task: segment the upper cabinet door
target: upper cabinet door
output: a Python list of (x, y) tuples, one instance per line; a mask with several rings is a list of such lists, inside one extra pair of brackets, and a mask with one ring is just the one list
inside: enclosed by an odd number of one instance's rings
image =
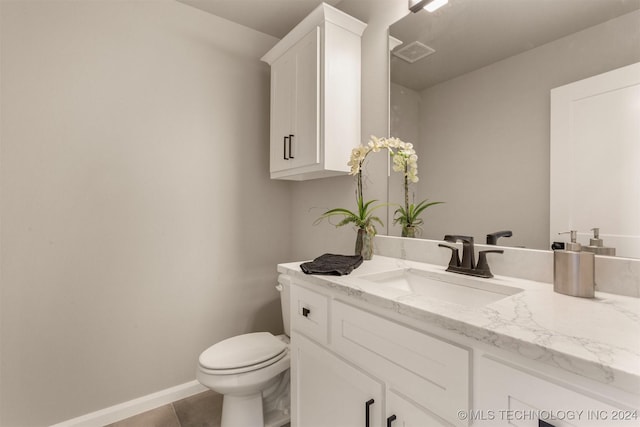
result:
[(271, 172), (277, 172), (287, 169), (290, 165), (290, 158), (289, 154), (290, 150), (290, 138), (289, 134), (293, 131), (293, 124), (295, 109), (295, 74), (296, 64), (295, 55), (284, 55), (271, 65), (271, 106), (270, 137), (271, 141), (270, 154), (270, 168)]
[(272, 179), (305, 180), (346, 174), (350, 171), (347, 163), (352, 149), (361, 143), (360, 136), (361, 37), (365, 24), (323, 3), (268, 52), (262, 59), (271, 65), (271, 97), (270, 170)]
[(314, 167), (320, 163), (320, 137), (319, 132), (320, 82), (319, 78), (320, 28), (316, 27), (293, 47), (272, 64), (271, 77), (272, 86), (271, 97), (271, 125), (270, 172), (275, 173), (298, 170), (304, 167)]
[(320, 28), (316, 27), (296, 45), (295, 107), (294, 116), (294, 135), (292, 144), (293, 168), (318, 165), (320, 161), (320, 137), (319, 133), (320, 81), (319, 77), (320, 53)]

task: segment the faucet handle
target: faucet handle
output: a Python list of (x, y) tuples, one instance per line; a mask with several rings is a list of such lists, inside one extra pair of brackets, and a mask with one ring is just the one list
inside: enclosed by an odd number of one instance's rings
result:
[(490, 270), (486, 257), (486, 253), (504, 253), (504, 250), (485, 250), (483, 251), (479, 251), (478, 255), (478, 261), (476, 269), (475, 269), (479, 276), (487, 278), (494, 277)]
[(460, 267), (460, 263), (459, 254), (458, 248), (451, 246), (443, 244), (438, 244), (439, 247), (449, 248), (452, 252), (451, 257), (449, 263), (449, 268), (454, 267)]

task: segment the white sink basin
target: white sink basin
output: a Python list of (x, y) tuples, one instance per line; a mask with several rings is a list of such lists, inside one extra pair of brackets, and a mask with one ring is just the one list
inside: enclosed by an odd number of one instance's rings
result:
[(487, 305), (522, 291), (522, 289), (495, 283), (489, 279), (478, 278), (471, 276), (458, 275), (454, 273), (436, 272), (410, 268), (361, 276), (360, 279), (400, 291), (402, 296), (406, 291), (406, 295), (416, 295), (462, 305), (475, 307)]

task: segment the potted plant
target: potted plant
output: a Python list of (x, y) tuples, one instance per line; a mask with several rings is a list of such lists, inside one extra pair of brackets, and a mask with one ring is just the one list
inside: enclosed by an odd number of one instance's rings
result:
[(354, 224), (357, 228), (357, 232), (355, 250), (356, 255), (361, 254), (364, 260), (368, 260), (372, 258), (373, 250), (373, 238), (377, 232), (375, 224), (384, 225), (381, 219), (373, 214), (375, 210), (386, 205), (385, 203), (376, 204), (377, 200), (371, 200), (365, 201), (363, 190), (363, 165), (368, 155), (372, 152), (377, 152), (386, 147), (386, 140), (373, 137), (366, 146), (360, 145), (353, 149), (348, 164), (351, 167), (350, 174), (356, 176), (356, 208), (355, 212), (345, 208), (337, 208), (331, 209), (323, 213), (316, 221), (317, 222), (337, 216), (342, 218), (336, 225), (337, 227), (349, 224)]
[(444, 202), (428, 202), (428, 200), (423, 200), (416, 204), (409, 202), (409, 184), (418, 182), (417, 169), (417, 163), (418, 157), (411, 143), (406, 143), (396, 139), (394, 144), (395, 151), (390, 150), (393, 160), (393, 171), (403, 172), (404, 206), (400, 205), (394, 213), (394, 224), (402, 224), (402, 237), (415, 237), (421, 233), (421, 226), (424, 222), (420, 216), (427, 208)]

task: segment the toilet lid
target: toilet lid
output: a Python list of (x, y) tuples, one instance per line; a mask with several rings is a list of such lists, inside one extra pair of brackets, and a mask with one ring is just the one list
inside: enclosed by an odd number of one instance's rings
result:
[(202, 367), (213, 370), (241, 368), (258, 364), (274, 358), (284, 352), (286, 348), (286, 343), (267, 332), (258, 332), (235, 336), (222, 341), (210, 347), (201, 354), (199, 358), (199, 363)]

